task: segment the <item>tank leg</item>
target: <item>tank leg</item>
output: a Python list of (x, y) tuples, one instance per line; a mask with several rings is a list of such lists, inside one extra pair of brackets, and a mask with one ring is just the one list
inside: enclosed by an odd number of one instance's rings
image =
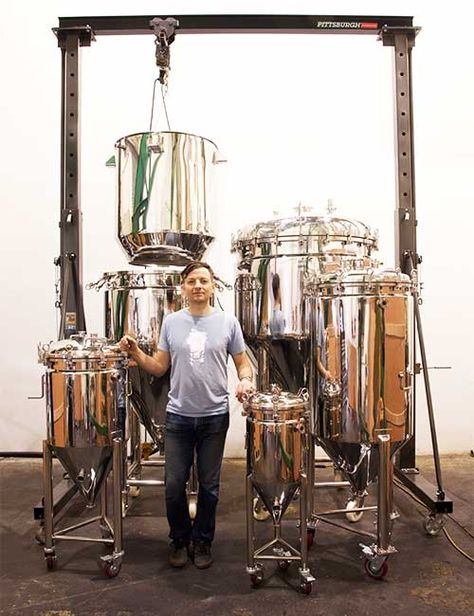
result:
[(128, 422), (130, 449), (130, 468), (134, 477), (140, 477), (141, 473), (141, 446), (140, 423), (137, 412), (136, 411), (132, 404), (129, 405)]
[(113, 490), (113, 505), (114, 527), (114, 552), (123, 553), (123, 546), (122, 529), (123, 525), (122, 518), (122, 501), (121, 497), (122, 477), (123, 440), (119, 438), (115, 438), (113, 442), (113, 464), (112, 468)]
[(53, 536), (54, 525), (53, 514), (53, 494), (52, 471), (52, 456), (50, 448), (46, 440), (43, 440), (43, 482), (44, 504), (44, 555), (48, 569), (54, 569), (56, 562), (56, 556), (54, 547)]
[(307, 462), (306, 466), (307, 470), (307, 483), (308, 487), (307, 492), (307, 515), (308, 525), (310, 528), (314, 528), (312, 518), (314, 511), (314, 496), (315, 470), (315, 448), (313, 435), (309, 434), (305, 436), (307, 443), (307, 450), (306, 452)]
[(253, 486), (250, 473), (246, 479), (246, 503), (247, 547), (247, 572), (251, 574), (251, 570), (255, 570), (254, 549), (254, 527), (253, 504)]
[(306, 475), (302, 472), (301, 476), (300, 493), (300, 540), (301, 562), (301, 568), (306, 570), (307, 566), (308, 547), (307, 538), (307, 514), (308, 506), (307, 501), (308, 491), (308, 480)]
[[(311, 485), (308, 480), (307, 476), (304, 472), (301, 474), (300, 495), (300, 546), (301, 564), (299, 569), (300, 579), (300, 590), (305, 594), (310, 594), (312, 585), (315, 580), (310, 571), (307, 565), (308, 553), (308, 529), (306, 516), (308, 511), (308, 495), (311, 489)], [(314, 455), (307, 467), (314, 467)]]
[(377, 543), (378, 550), (385, 552), (390, 549), (390, 544), (392, 524), (393, 502), (393, 467), (390, 455), (390, 449), (391, 441), (389, 433), (378, 435), (379, 457), (378, 499), (377, 534)]
[(112, 483), (113, 489), (113, 528), (114, 548), (112, 554), (101, 557), (102, 566), (106, 577), (115, 577), (120, 571), (122, 560), (124, 554), (123, 547), (123, 529), (122, 506), (122, 491), (123, 479), (122, 475), (123, 467), (123, 440), (116, 437), (113, 441)]
[(251, 584), (255, 589), (262, 584), (264, 577), (264, 573), (263, 568), (260, 563), (256, 563), (254, 558), (255, 550), (254, 521), (253, 508), (253, 500), (254, 492), (251, 474), (248, 474), (246, 480), (246, 512), (247, 534), (247, 566), (246, 570), (249, 575)]
[(112, 534), (108, 525), (107, 520), (107, 510), (108, 490), (107, 486), (108, 480), (108, 476), (104, 481), (101, 489), (100, 496), (100, 520), (99, 525), (101, 533), (102, 538), (111, 538)]
[(393, 466), (390, 454), (391, 439), (389, 434), (378, 434), (379, 459), (378, 480), (377, 525), (377, 543), (370, 546), (361, 545), (364, 557), (364, 567), (367, 574), (371, 577), (379, 580), (384, 578), (388, 570), (388, 565), (387, 561), (390, 555), (396, 552), (396, 549), (390, 544), (393, 521), (396, 515), (393, 511)]

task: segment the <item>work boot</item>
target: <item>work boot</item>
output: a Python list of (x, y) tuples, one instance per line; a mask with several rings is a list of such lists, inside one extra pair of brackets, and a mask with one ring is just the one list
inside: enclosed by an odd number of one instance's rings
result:
[(203, 542), (194, 542), (193, 547), (193, 555), (194, 565), (199, 569), (205, 569), (210, 567), (213, 563), (213, 559), (211, 553), (211, 545), (207, 543)]
[(175, 540), (170, 543), (168, 556), (168, 560), (170, 565), (175, 568), (181, 568), (185, 566), (188, 560), (188, 544), (181, 540)]

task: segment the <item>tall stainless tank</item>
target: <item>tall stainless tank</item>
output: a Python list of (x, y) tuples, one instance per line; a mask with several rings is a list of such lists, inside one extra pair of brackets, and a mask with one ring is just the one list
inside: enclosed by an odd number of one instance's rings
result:
[(127, 356), (115, 346), (96, 336), (75, 335), (70, 339), (62, 340), (41, 346), (39, 350), (39, 359), (46, 367), (47, 425), (47, 442), (84, 497), (88, 506), (92, 506), (111, 465), (113, 441), (114, 437), (123, 435), (127, 401)]
[(213, 240), (211, 215), (216, 212), (213, 176), (215, 164), (221, 161), (215, 144), (208, 139), (195, 135), (177, 132), (148, 132), (129, 135), (118, 140), (116, 144), (118, 162), (117, 175), (118, 238), (131, 263), (140, 265), (155, 264), (162, 265), (169, 264), (182, 265), (192, 259), (200, 259)]
[(321, 445), (336, 464), (345, 471), (355, 490), (360, 493), (375, 476), (378, 464), (376, 448), (378, 434), (389, 434), (392, 456), (412, 433), (412, 379), (413, 363), (412, 282), (407, 275), (389, 269), (341, 271), (315, 280), (314, 285), (308, 284), (309, 300), (308, 309), (312, 316), (312, 355), (310, 363), (315, 432)]
[[(150, 356), (157, 350), (163, 320), (168, 314), (184, 307), (181, 291), (180, 269), (169, 267), (107, 273), (103, 275), (102, 279), (93, 285), (98, 289), (105, 287), (105, 329), (107, 337), (117, 342), (126, 334), (134, 337), (142, 350)], [(163, 448), (165, 418), (169, 387), (169, 373), (159, 378), (147, 373), (137, 366), (132, 366), (128, 369), (131, 386), (131, 401), (148, 433), (159, 448)]]
[(309, 387), (310, 361), (311, 357), (310, 342), (311, 320), (305, 301), (306, 280), (343, 268), (366, 267), (372, 265), (377, 247), (377, 235), (366, 225), (358, 221), (329, 215), (313, 215), (306, 214), (263, 222), (241, 229), (233, 239), (232, 250), (238, 253), (240, 271), (235, 284), (235, 298), (236, 314), (241, 324), (247, 344), (253, 352), (258, 366), (258, 390), (267, 390), (271, 383), (276, 383), (284, 390), (295, 392), (301, 387)]

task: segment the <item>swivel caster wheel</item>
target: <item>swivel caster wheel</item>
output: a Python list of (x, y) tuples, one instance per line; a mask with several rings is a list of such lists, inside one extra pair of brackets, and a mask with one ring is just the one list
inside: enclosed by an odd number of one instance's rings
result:
[(256, 521), (264, 521), (270, 518), (271, 514), (270, 513), (265, 506), (261, 498), (257, 496), (253, 500), (253, 516)]
[(251, 585), (254, 589), (258, 587), (262, 584), (264, 577), (263, 569), (259, 569), (254, 573), (250, 574), (250, 579)]
[(363, 515), (363, 511), (359, 511), (353, 512), (352, 509), (357, 509), (364, 506), (364, 497), (354, 497), (356, 498), (349, 499), (346, 504), (346, 519), (352, 523), (356, 523), (360, 521)]
[(313, 528), (308, 528), (307, 531), (307, 548), (310, 549), (314, 542), (315, 533), (315, 529)]
[(280, 571), (284, 572), (285, 571), (289, 568), (290, 564), (291, 564), (290, 561), (285, 560), (281, 560), (277, 563)]
[(423, 522), (424, 529), (428, 535), (433, 536), (437, 536), (444, 526), (445, 522), (444, 518), (442, 514), (435, 514), (431, 513), (433, 514), (428, 515)]
[(53, 553), (48, 553), (50, 554), (45, 554), (45, 559), (46, 565), (48, 570), (53, 570), (56, 568), (57, 562), (57, 558), (55, 554)]
[(121, 569), (121, 561), (116, 561), (112, 560), (102, 561), (101, 564), (104, 575), (108, 578), (112, 578), (116, 577), (119, 573)]
[(308, 581), (304, 582), (301, 582), (300, 587), (300, 592), (305, 595), (307, 595), (311, 594), (313, 587), (313, 583), (311, 582), (306, 582)]
[(381, 580), (385, 577), (388, 571), (388, 564), (386, 560), (381, 561), (378, 559), (374, 559), (364, 558), (364, 567), (365, 571), (370, 577), (374, 579)]

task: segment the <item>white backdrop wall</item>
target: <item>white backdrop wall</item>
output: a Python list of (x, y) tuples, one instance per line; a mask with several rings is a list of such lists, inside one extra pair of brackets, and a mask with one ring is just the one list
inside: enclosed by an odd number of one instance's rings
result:
[[(392, 50), (371, 36), (249, 35), (178, 35), (171, 47), (171, 72), (167, 103), (172, 130), (196, 133), (215, 141), (229, 160), (219, 171), (219, 207), (213, 223), (217, 238), (207, 257), (224, 280), (234, 281), (236, 260), (230, 255), (230, 234), (248, 222), (262, 220), (303, 203), (323, 209), (330, 198), (340, 214), (356, 218), (379, 229), (382, 261), (388, 266), (394, 266), (394, 212), (396, 208), (392, 81)], [(82, 1), (32, 2), (4, 6), (0, 30), (0, 56), (3, 60), (3, 94), (0, 98), (2, 229), (2, 267), (0, 408), (1, 418), (0, 451), (39, 451), (45, 431), (45, 400), (27, 400), (39, 392), (42, 367), (36, 364), (36, 343), (57, 338), (53, 260), (59, 253), (60, 58), (52, 31), (58, 16), (131, 14), (131, 2)], [(469, 76), (472, 57), (469, 27), (474, 10), (457, 0), (450, 3), (450, 13), (465, 16), (454, 28), (445, 20), (446, 14), (431, 1), (379, 1), (337, 2), (337, 14), (411, 15), (422, 29), (413, 52), (414, 123), (419, 252), (423, 255), (423, 323), (430, 366), (450, 366), (450, 370), (430, 370), (441, 452), (465, 451), (474, 447), (473, 413), (474, 381), (470, 362), (473, 345), (472, 239), (474, 195), (474, 82)], [(149, 129), (152, 84), (156, 76), (153, 36), (101, 37), (82, 53), (82, 205), (84, 228), (83, 262), (85, 283), (99, 279), (103, 272), (129, 268), (116, 238), (114, 170), (104, 167), (119, 137)], [(335, 2), (324, 1), (218, 2), (216, 1), (133, 2), (133, 14), (227, 13), (334, 14)], [(103, 333), (103, 297), (101, 292), (84, 291), (88, 331)], [(226, 456), (242, 456), (244, 425), (239, 405), (233, 402)], [(429, 452), (431, 448), (422, 382), (419, 378), (417, 433), (417, 451)], [(226, 310), (233, 311), (233, 292), (225, 291), (220, 300)], [(153, 128), (166, 129), (161, 106)]]

